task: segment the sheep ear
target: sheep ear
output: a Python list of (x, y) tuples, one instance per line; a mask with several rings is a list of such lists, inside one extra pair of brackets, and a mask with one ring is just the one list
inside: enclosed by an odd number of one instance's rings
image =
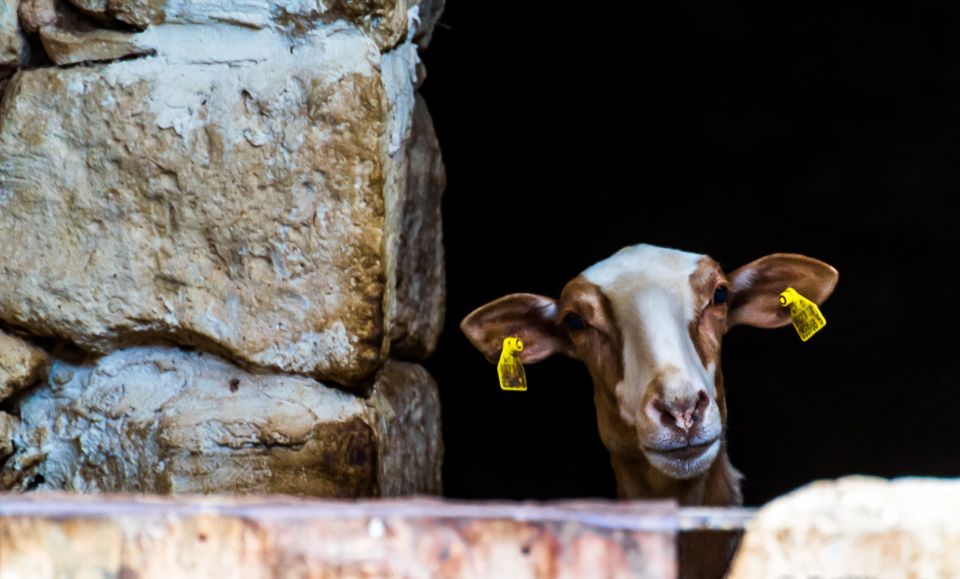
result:
[(502, 348), (503, 340), (508, 337), (519, 337), (524, 343), (524, 348), (520, 354), (521, 361), (525, 363), (535, 363), (556, 353), (574, 356), (574, 348), (567, 334), (559, 324), (559, 309), (557, 300), (533, 294), (520, 293), (508, 295), (480, 307), (467, 316), (461, 323), (461, 329), (474, 346), (484, 354), (489, 361), (496, 362)]
[(823, 303), (832, 293), (838, 280), (838, 270), (823, 262), (803, 255), (778, 253), (763, 257), (741, 267), (727, 275), (731, 285), (731, 297), (727, 323), (728, 328), (741, 324), (764, 328), (774, 328), (784, 326), (790, 322), (788, 310), (779, 305), (779, 294), (788, 287), (793, 287), (802, 295), (819, 305)]

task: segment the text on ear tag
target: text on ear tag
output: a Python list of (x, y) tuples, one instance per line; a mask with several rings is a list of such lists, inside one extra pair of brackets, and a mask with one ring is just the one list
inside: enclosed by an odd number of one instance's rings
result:
[(779, 302), (782, 307), (788, 307), (792, 323), (802, 341), (806, 342), (826, 325), (826, 320), (815, 303), (801, 295), (794, 289), (789, 287), (779, 295)]
[(527, 382), (524, 368), (520, 360), (519, 353), (523, 350), (524, 344), (518, 337), (509, 337), (504, 339), (503, 346), (497, 368), (501, 389), (508, 391), (527, 391)]

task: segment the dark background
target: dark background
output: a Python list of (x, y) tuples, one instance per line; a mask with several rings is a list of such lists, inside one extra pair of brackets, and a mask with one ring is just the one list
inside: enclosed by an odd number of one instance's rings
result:
[(571, 4), (540, 2), (490, 3), (450, 0), (425, 57), (429, 75), (423, 89), (435, 121), (449, 175), (444, 210), (449, 292), (446, 330), (428, 367), (440, 383), (446, 447), (445, 490), (450, 497), (533, 499), (616, 495), (608, 458), (597, 434), (590, 378), (579, 362), (557, 357), (528, 368), (528, 393), (501, 393), (494, 368), (462, 337), (457, 324), (471, 309), (507, 293), (526, 291), (555, 296), (569, 278), (625, 245), (644, 242), (710, 254), (729, 269), (777, 250), (803, 253), (828, 261), (841, 272), (838, 289), (823, 309), (829, 326), (805, 345), (790, 327), (774, 330), (735, 328), (725, 339), (723, 362), (730, 410), (728, 436), (731, 460), (745, 475), (745, 502), (755, 505), (814, 479), (852, 474), (960, 476), (960, 389), (956, 327), (960, 296), (958, 216), (954, 203), (960, 168), (960, 17), (945, 3), (870, 4), (741, 2), (667, 3)]

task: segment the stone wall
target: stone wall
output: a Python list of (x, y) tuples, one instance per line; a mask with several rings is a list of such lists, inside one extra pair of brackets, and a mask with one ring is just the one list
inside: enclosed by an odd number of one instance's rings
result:
[(415, 362), (432, 353), (443, 321), (444, 281), (439, 207), (445, 176), (429, 113), (415, 91), (424, 74), (418, 58), (443, 7), (437, 0), (190, 2), (153, 0), (15, 0), (0, 4), (0, 323), (0, 488), (170, 492), (277, 492), (336, 497), (439, 492), (442, 449), (436, 384)]

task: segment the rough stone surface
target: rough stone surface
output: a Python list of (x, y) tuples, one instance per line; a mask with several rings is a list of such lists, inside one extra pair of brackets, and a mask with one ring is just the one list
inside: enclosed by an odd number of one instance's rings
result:
[[(395, 340), (398, 356), (423, 358), (435, 345), (443, 308), (442, 256), (427, 254), (431, 247), (441, 251), (438, 203), (444, 175), (429, 117), (422, 105), (413, 129), (418, 59), (413, 39), (436, 20), (439, 2), (407, 6), (406, 0), (304, 4), (177, 3), (160, 9), (161, 22), (138, 34), (97, 28), (62, 2), (24, 0), (23, 17), (39, 31), (48, 55), (60, 65), (158, 53), (157, 57), (86, 68), (29, 70), (8, 85), (0, 118), (0, 235), (18, 236), (26, 244), (0, 246), (0, 320), (18, 324), (37, 334), (61, 336), (95, 352), (162, 340), (203, 347), (246, 364), (348, 384), (361, 382), (381, 365)], [(355, 27), (359, 19), (384, 27), (389, 15), (402, 14), (406, 40), (385, 54)], [(102, 16), (156, 8), (161, 4), (119, 0), (77, 0), (79, 7)]]
[(152, 579), (175, 577), (237, 577), (241, 578), (318, 577), (421, 579), (432, 578), (598, 578), (671, 579), (677, 576), (674, 545), (675, 507), (664, 503), (620, 504), (599, 503), (561, 503), (554, 505), (468, 505), (420, 500), (345, 503), (252, 499), (148, 499), (34, 495), (0, 497), (0, 544), (4, 545), (4, 571), (11, 577), (133, 577)]
[[(232, 61), (209, 65), (201, 31), (180, 30), (151, 30), (140, 36), (144, 46), (160, 50), (161, 57), (111, 63), (107, 66), (28, 70), (11, 81), (0, 116), (0, 237), (19, 241), (0, 245), (0, 318), (44, 335), (59, 335), (96, 352), (161, 339), (202, 346), (248, 364), (350, 384), (370, 375), (385, 359), (391, 315), (395, 314), (393, 247), (383, 239), (395, 217), (385, 218), (385, 203), (401, 204), (403, 182), (389, 176), (404, 173), (403, 146), (413, 102), (411, 81), (392, 69), (411, 69), (416, 55), (380, 57), (375, 47), (355, 31), (332, 31), (311, 43), (287, 46), (274, 34), (232, 27)], [(176, 42), (177, 34), (194, 35), (195, 42)]]
[(53, 0), (21, 0), (18, 11), (20, 24), (24, 32), (33, 33), (38, 32), (40, 28), (54, 24), (57, 18), (56, 7), (56, 2)]
[(17, 68), (26, 60), (28, 52), (27, 45), (20, 28), (18, 17), (18, 0), (0, 0), (0, 77), (5, 76), (8, 72)]
[(13, 440), (17, 429), (19, 425), (19, 420), (15, 417), (0, 410), (0, 463), (14, 452), (14, 445)]
[(216, 356), (174, 348), (148, 347), (118, 351), (86, 366), (57, 362), (46, 385), (27, 395), (18, 405), (21, 421), (13, 440), (17, 451), (0, 470), (0, 487), (9, 490), (60, 490), (94, 492), (199, 493), (271, 493), (331, 497), (376, 496), (439, 492), (442, 449), (438, 398), (434, 382), (421, 366), (388, 361), (365, 400), (302, 377), (250, 374)]
[(372, 415), (379, 442), (377, 480), (379, 484), (378, 492), (383, 496), (399, 496), (413, 493), (440, 494), (442, 486), (440, 466), (444, 450), (440, 425), (440, 406), (437, 388), (428, 372), (417, 364), (390, 362), (378, 376), (372, 392), (365, 403), (374, 410)]
[(409, 7), (407, 0), (309, 0), (305, 1), (271, 0), (256, 2), (234, 2), (223, 0), (215, 0), (200, 2), (184, 2), (173, 0), (69, 0), (86, 13), (102, 18), (112, 18), (141, 29), (163, 23), (204, 25), (226, 23), (259, 29), (278, 29), (297, 35), (305, 34), (319, 24), (329, 24), (340, 21), (357, 27), (373, 39), (381, 49), (388, 49), (402, 41), (407, 34), (408, 13)]
[(733, 579), (752, 579), (758, 577), (960, 577), (960, 480), (900, 479), (892, 481), (863, 477), (851, 477), (836, 481), (815, 483), (777, 499), (763, 508), (749, 524), (729, 577)]
[(43, 350), (34, 346), (19, 338), (0, 331), (0, 402), (10, 397), (19, 391), (45, 378), (50, 366), (50, 356)]
[[(73, 5), (89, 15), (104, 19), (108, 18), (108, 0), (69, 0)], [(139, 8), (147, 8), (147, 2), (128, 2), (127, 5), (135, 5)], [(146, 27), (146, 25), (153, 22), (146, 21), (141, 27)]]
[(441, 214), (441, 197), (446, 184), (445, 171), (432, 121), (425, 102), (418, 95), (414, 113), (407, 154), (408, 169), (406, 186), (407, 194), (400, 212), (403, 220), (399, 228), (400, 234), (398, 257), (397, 298), (400, 305), (391, 334), (391, 348), (393, 353), (408, 358), (424, 358), (434, 351), (443, 325), (445, 294), (445, 277)]
[[(390, 357), (422, 358), (434, 349), (442, 320), (444, 293), (439, 211), (444, 170), (428, 113), (414, 92), (423, 75), (416, 48), (424, 45), (443, 5), (441, 0), (363, 0), (242, 2), (150, 0), (20, 0), (0, 0), (0, 240), (17, 240), (0, 244), (0, 323), (55, 347), (57, 361), (18, 338), (0, 334), (0, 488), (13, 490), (130, 491), (161, 493), (271, 493), (347, 497), (439, 492), (442, 447), (436, 386), (423, 368)], [(28, 66), (21, 27), (40, 38)], [(16, 60), (3, 61), (15, 45)]]
[[(290, 25), (295, 33), (301, 19), (319, 19), (324, 22), (343, 20), (356, 24), (376, 41), (381, 48), (386, 49), (399, 43), (408, 33), (409, 6), (407, 0), (333, 0), (325, 4), (326, 10), (305, 10), (301, 9), (295, 12), (281, 11), (291, 14)], [(323, 7), (324, 3), (317, 0), (317, 8)]]
[(434, 30), (442, 14), (446, 0), (420, 0), (416, 2), (417, 8), (417, 20), (419, 21), (413, 39), (421, 48), (426, 48), (429, 44)]
[(138, 55), (149, 54), (151, 49), (137, 45), (135, 36), (129, 33), (90, 27), (78, 27), (68, 28), (52, 24), (39, 29), (41, 40), (45, 51), (52, 61), (59, 65), (68, 65), (84, 62), (107, 61)]

